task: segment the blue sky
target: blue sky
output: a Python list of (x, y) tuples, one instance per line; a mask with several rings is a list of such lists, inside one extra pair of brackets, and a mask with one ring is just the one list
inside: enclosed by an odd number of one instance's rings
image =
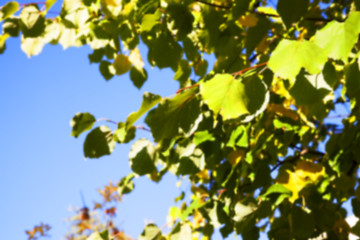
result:
[[(83, 207), (79, 191), (83, 192), (87, 205), (91, 206), (93, 200), (100, 200), (97, 190), (111, 181), (115, 182), (130, 172), (128, 161), (128, 154), (131, 144), (117, 145), (113, 154), (99, 159), (84, 161), (82, 146), (86, 133), (77, 139), (70, 137), (71, 129), (69, 123), (74, 114), (78, 112), (90, 112), (97, 118), (105, 117), (117, 121), (124, 121), (129, 113), (137, 110), (141, 103), (143, 92), (148, 91), (165, 96), (174, 94), (178, 86), (169, 70), (159, 70), (148, 67), (149, 79), (140, 91), (132, 85), (127, 74), (106, 82), (99, 73), (97, 64), (90, 65), (87, 55), (92, 52), (88, 47), (72, 48), (63, 51), (60, 46), (46, 46), (41, 54), (30, 59), (20, 51), (20, 39), (8, 39), (6, 52), (0, 56), (1, 75), (0, 90), (0, 130), (1, 134), (0, 143), (1, 159), (0, 187), (2, 194), (0, 201), (0, 229), (2, 233), (1, 239), (25, 239), (25, 229), (29, 229), (42, 222), (52, 225), (51, 239), (60, 239), (68, 229), (68, 224), (63, 220), (71, 214), (67, 210), (69, 206)], [(125, 197), (119, 207), (117, 222), (129, 235), (136, 237), (140, 234), (144, 226), (144, 220), (153, 220), (160, 226), (165, 223), (169, 205), (173, 205), (173, 199), (182, 191), (176, 188), (177, 179), (169, 174), (159, 185), (152, 182), (145, 177), (135, 180), (136, 187), (133, 193)], [(138, 130), (137, 138), (151, 136), (149, 132)]]

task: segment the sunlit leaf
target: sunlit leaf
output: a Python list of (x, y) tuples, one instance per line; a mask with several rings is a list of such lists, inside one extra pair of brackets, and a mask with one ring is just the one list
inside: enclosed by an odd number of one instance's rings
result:
[(321, 72), (327, 59), (326, 52), (320, 47), (314, 43), (307, 41), (299, 41), (283, 39), (281, 41), (273, 52), (268, 63), (269, 68), (277, 75), (285, 79), (294, 80), (302, 68), (304, 68), (311, 74), (316, 74)]
[(22, 37), (21, 42), (21, 48), (26, 54), (29, 58), (32, 56), (34, 56), (40, 54), (45, 44), (45, 42), (43, 38), (41, 37), (31, 38), (27, 37), (27, 38)]
[(346, 59), (354, 46), (354, 45), (358, 40), (358, 36), (360, 32), (360, 12), (352, 12), (346, 20), (345, 22), (341, 22), (333, 21), (329, 23), (323, 28), (317, 32), (314, 38), (314, 43), (323, 48), (326, 52), (330, 58), (337, 59)]
[(200, 91), (203, 99), (210, 109), (212, 109), (215, 115), (220, 113), (223, 117), (224, 121), (225, 120), (236, 118), (249, 113), (247, 106), (248, 99), (245, 92), (245, 85), (238, 80), (234, 79), (233, 75), (225, 74), (218, 74), (210, 80), (201, 84)]

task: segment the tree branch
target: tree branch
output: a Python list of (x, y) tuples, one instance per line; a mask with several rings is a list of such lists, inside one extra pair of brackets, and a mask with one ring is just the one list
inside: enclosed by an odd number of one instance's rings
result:
[[(310, 21), (316, 21), (329, 22), (333, 20), (331, 19), (319, 18), (313, 17), (306, 17), (303, 19)], [(279, 18), (280, 18), (280, 16), (276, 14), (272, 14), (260, 12), (255, 12), (256, 14), (270, 17)]]
[(250, 70), (263, 66), (267, 65), (268, 62), (263, 62), (265, 63), (262, 63), (246, 68), (234, 73), (231, 73), (231, 75), (236, 76), (240, 75)]
[(229, 6), (220, 5), (208, 2), (204, 0), (194, 0), (197, 2), (205, 4), (209, 6), (215, 7), (228, 10), (232, 8)]
[(324, 156), (326, 154), (324, 153), (319, 151), (313, 150), (311, 150), (307, 148), (302, 149), (302, 148), (292, 145), (289, 146), (297, 149), (301, 151), (300, 152), (298, 155), (294, 156), (287, 160), (282, 161), (278, 161), (278, 162), (270, 171), (272, 172), (282, 165), (286, 163), (290, 163), (294, 162), (300, 158), (301, 157), (307, 154), (311, 154), (320, 156)]

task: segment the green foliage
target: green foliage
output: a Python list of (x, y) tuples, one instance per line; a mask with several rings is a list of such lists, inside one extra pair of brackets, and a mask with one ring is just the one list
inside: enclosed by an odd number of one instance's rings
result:
[[(141, 89), (148, 76), (138, 44), (142, 43), (148, 50), (146, 58), (152, 67), (171, 69), (180, 86), (177, 94), (166, 98), (146, 91), (139, 109), (120, 122), (106, 121), (117, 124), (113, 130), (107, 126), (94, 127), (95, 117), (89, 113), (77, 113), (71, 121), (72, 136), (78, 137), (82, 133), (91, 129), (84, 142), (84, 156), (90, 158), (98, 158), (112, 153), (116, 144), (133, 142), (137, 131), (150, 131), (154, 139), (135, 139), (129, 155), (129, 162), (133, 173), (123, 178), (115, 188), (120, 196), (133, 191), (135, 178), (145, 175), (157, 183), (168, 172), (189, 180), (191, 189), (174, 200), (181, 205), (170, 208), (168, 225), (171, 229), (166, 234), (154, 224), (148, 224), (138, 239), (209, 239), (217, 228), (224, 238), (233, 233), (242, 235), (243, 239), (257, 239), (265, 229), (270, 229), (267, 233), (269, 239), (304, 239), (315, 238), (325, 234), (330, 239), (347, 239), (350, 232), (360, 236), (360, 222), (351, 229), (345, 221), (346, 212), (342, 204), (351, 198), (353, 213), (360, 217), (360, 191), (357, 173), (360, 161), (360, 135), (359, 122), (360, 80), (359, 60), (360, 6), (359, 1), (322, 0), (279, 0), (275, 6), (271, 1), (255, 1), (139, 0), (64, 0), (59, 16), (49, 18), (46, 14), (56, 1), (49, 0), (44, 4), (19, 4), (13, 1), (5, 4), (0, 11), (1, 31), (0, 40), (0, 53), (6, 50), (6, 40), (21, 35), (21, 48), (29, 57), (40, 53), (46, 44), (60, 44), (65, 48), (89, 45), (94, 51), (89, 57), (91, 63), (98, 64), (100, 72), (106, 80), (127, 74), (135, 86)], [(98, 231), (114, 228), (104, 227), (92, 231), (88, 239), (116, 239), (116, 234)], [(148, 127), (134, 125), (143, 116)], [(340, 105), (348, 109), (346, 114), (336, 112)], [(338, 118), (335, 124), (329, 122), (329, 118)], [(213, 67), (207, 63), (212, 59), (216, 59)]]

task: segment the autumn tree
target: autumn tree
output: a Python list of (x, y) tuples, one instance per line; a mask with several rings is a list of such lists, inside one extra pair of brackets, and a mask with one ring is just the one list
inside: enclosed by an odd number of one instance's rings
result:
[[(88, 131), (84, 144), (84, 155), (88, 158), (98, 158), (112, 153), (116, 145), (132, 142), (137, 131), (151, 130), (153, 139), (141, 139), (133, 142), (129, 157), (132, 174), (121, 179), (117, 187), (120, 196), (132, 192), (134, 177), (145, 176), (158, 183), (167, 172), (180, 177), (186, 177), (193, 185), (187, 194), (191, 194), (191, 202), (185, 202), (183, 194), (175, 201), (184, 201), (181, 207), (172, 207), (169, 212), (172, 230), (164, 233), (154, 224), (147, 225), (139, 239), (209, 239), (217, 228), (224, 238), (233, 233), (241, 235), (243, 239), (259, 239), (259, 231), (267, 231), (268, 239), (307, 239), (326, 235), (330, 239), (347, 239), (350, 232), (360, 236), (360, 222), (352, 228), (345, 221), (347, 211), (343, 207), (344, 202), (351, 199), (353, 214), (360, 217), (360, 197), (357, 173), (360, 161), (360, 135), (359, 122), (360, 73), (359, 66), (360, 0), (224, 0), (65, 0), (57, 17), (47, 14), (56, 0), (48, 0), (42, 3), (24, 4), (13, 1), (2, 6), (0, 13), (2, 33), (0, 37), (0, 52), (5, 51), (7, 38), (21, 36), (21, 49), (30, 57), (40, 53), (45, 44), (60, 44), (64, 48), (88, 45), (94, 50), (89, 56), (90, 62), (98, 64), (100, 72), (107, 81), (118, 75), (128, 74), (135, 87), (140, 88), (147, 79), (147, 71), (142, 60), (145, 56), (153, 67), (171, 69), (180, 88), (174, 96), (162, 96), (145, 91), (141, 107), (119, 121), (109, 120), (102, 126), (93, 128), (96, 119), (91, 113), (77, 113), (71, 121), (73, 137)], [(89, 239), (114, 239), (110, 232), (93, 232)], [(139, 127), (135, 124), (144, 114), (147, 127)], [(144, 44), (148, 50), (147, 57), (138, 50), (139, 44)], [(334, 110), (340, 104), (350, 111), (345, 114)], [(217, 60), (212, 68), (207, 63), (210, 58)], [(338, 124), (329, 123), (328, 118), (338, 118)]]

